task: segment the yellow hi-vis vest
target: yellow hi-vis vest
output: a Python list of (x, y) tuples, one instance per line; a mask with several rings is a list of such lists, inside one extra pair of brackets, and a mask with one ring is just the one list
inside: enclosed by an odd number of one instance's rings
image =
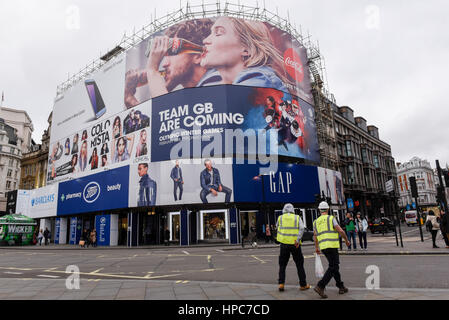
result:
[[(278, 224), (277, 235), (277, 241), (284, 244), (294, 244), (298, 237), (299, 231), (299, 216), (294, 214), (286, 213), (278, 217), (278, 221), (277, 226)], [(299, 242), (302, 244), (302, 241)]]
[(334, 217), (329, 215), (322, 215), (314, 221), (314, 228), (317, 234), (317, 238), (320, 250), (331, 248), (339, 248), (340, 246), (339, 240), (339, 236), (338, 232), (334, 229), (333, 221)]

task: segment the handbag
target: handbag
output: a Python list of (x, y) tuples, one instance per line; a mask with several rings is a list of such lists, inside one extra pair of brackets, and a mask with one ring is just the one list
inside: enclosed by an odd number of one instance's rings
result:
[(324, 274), (324, 269), (319, 255), (315, 253), (315, 274), (318, 279), (319, 279), (323, 278)]

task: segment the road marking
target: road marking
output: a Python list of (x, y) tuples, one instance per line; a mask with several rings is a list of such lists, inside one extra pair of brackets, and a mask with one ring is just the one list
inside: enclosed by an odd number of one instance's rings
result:
[(45, 275), (37, 275), (38, 277), (53, 278), (60, 278), (60, 276)]
[(186, 251), (181, 251), (187, 255), (190, 255), (190, 253)]
[(215, 251), (223, 253), (226, 252), (220, 249), (216, 249)]
[(102, 268), (98, 269), (94, 271), (93, 271), (89, 274), (95, 274), (104, 269), (105, 268)]
[(7, 274), (20, 275), (24, 273), (18, 272), (7, 272), (9, 271), (3, 273)]
[(259, 258), (254, 255), (251, 255), (251, 257), (257, 260), (263, 264), (264, 264), (266, 263), (267, 262)]

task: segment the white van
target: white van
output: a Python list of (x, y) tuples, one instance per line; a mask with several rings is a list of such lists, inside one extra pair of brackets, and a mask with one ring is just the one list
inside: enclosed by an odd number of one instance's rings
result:
[(418, 224), (417, 212), (416, 210), (412, 210), (410, 211), (406, 211), (405, 214), (405, 221), (407, 225), (408, 226)]

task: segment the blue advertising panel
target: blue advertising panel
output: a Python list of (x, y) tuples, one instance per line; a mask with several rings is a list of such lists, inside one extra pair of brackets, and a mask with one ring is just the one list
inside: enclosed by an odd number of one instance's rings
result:
[(353, 209), (354, 207), (354, 203), (352, 198), (348, 198), (347, 201), (347, 205), (348, 209)]
[(109, 246), (110, 244), (110, 240), (111, 220), (111, 216), (109, 215), (101, 215), (95, 217), (95, 227), (97, 234), (97, 245), (100, 246)]
[(55, 221), (55, 237), (54, 242), (55, 244), (59, 244), (60, 232), (61, 224), (61, 220), (60, 218), (56, 218)]
[(81, 218), (73, 217), (70, 220), (70, 233), (69, 244), (75, 245), (79, 243), (81, 237), (82, 229), (82, 222)]
[(235, 194), (234, 196), (235, 202), (274, 202), (315, 203), (315, 194), (319, 194), (319, 184), (317, 167), (283, 163), (278, 163), (278, 171), (265, 175), (259, 175), (259, 165), (233, 165), (234, 185)]
[[(259, 154), (259, 148), (267, 153), (306, 159), (315, 162), (319, 162), (319, 150), (316, 131), (314, 110), (313, 106), (304, 101), (289, 94), (275, 89), (243, 87), (227, 85), (210, 87), (185, 89), (170, 94), (154, 98), (152, 102), (152, 128), (151, 139), (152, 143), (151, 158), (153, 162), (165, 161), (171, 159), (170, 155), (173, 151), (177, 158), (201, 158), (206, 151), (213, 156), (222, 156), (250, 154), (254, 155)], [(236, 141), (245, 141), (240, 144)]]
[(68, 215), (76, 213), (83, 213), (122, 208), (128, 207), (129, 166), (125, 166), (66, 182), (60, 183), (58, 197), (58, 215)]

